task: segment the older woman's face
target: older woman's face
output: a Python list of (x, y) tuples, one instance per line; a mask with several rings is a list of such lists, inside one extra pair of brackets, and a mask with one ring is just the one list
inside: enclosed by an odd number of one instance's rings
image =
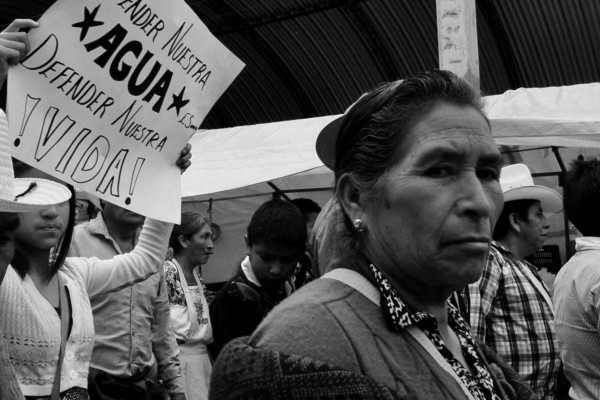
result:
[(484, 116), (472, 108), (443, 103), (438, 105), (410, 129), (402, 160), (385, 175), (380, 198), (365, 206), (364, 219), (368, 232), (365, 245), (367, 255), (395, 284), (444, 288), (452, 291), (478, 279), (487, 259), (493, 227), (503, 207), (503, 195), (498, 181), (501, 167), (501, 157)]

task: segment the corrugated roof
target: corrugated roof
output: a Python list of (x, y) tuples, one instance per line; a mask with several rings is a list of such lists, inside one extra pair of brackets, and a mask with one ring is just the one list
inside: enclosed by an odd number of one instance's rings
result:
[[(189, 4), (214, 34), (247, 65), (244, 70), (214, 107), (203, 124), (203, 128), (220, 128), (341, 113), (362, 93), (383, 81), (398, 79), (414, 72), (437, 67), (438, 63), (435, 0), (188, 0)], [(600, 24), (600, 3), (596, 0), (477, 0), (477, 14), (481, 86), (484, 94), (495, 94), (520, 87), (543, 87), (600, 81)], [(1, 0), (0, 26), (5, 26), (14, 18), (38, 18), (53, 1), (47, 0), (8, 1)]]

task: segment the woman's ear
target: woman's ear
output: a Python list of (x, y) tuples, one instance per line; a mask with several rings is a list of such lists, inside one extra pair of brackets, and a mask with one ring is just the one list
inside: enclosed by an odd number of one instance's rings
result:
[(363, 216), (364, 210), (363, 198), (357, 188), (352, 183), (349, 174), (345, 173), (338, 179), (336, 187), (336, 195), (343, 209), (352, 222), (353, 221)]
[(189, 242), (186, 236), (184, 235), (179, 235), (177, 239), (182, 248), (187, 248)]

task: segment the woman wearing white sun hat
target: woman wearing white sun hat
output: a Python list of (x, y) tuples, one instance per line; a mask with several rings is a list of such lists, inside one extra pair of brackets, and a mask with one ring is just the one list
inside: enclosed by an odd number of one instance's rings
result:
[[(10, 155), (2, 151), (0, 155), (0, 285), (3, 280), (8, 266), (12, 259), (14, 252), (12, 237), (13, 232), (19, 224), (19, 213), (30, 212), (43, 209), (68, 200), (71, 194), (66, 187), (55, 182), (39, 179), (14, 179)], [(0, 328), (0, 399), (22, 399), (23, 395), (21, 391), (13, 369), (9, 362), (9, 350), (2, 331)], [(10, 145), (7, 134), (1, 134), (0, 139), (0, 149), (9, 149)], [(4, 303), (0, 302), (0, 307), (7, 307)], [(4, 114), (0, 109), (0, 116)], [(5, 123), (3, 117), (1, 123)], [(5, 133), (5, 129), (0, 129)]]
[[(38, 211), (21, 214), (20, 223), (14, 232), (15, 256), (7, 271), (0, 297), (4, 309), (0, 327), (6, 337), (10, 337), (11, 362), (16, 372), (22, 391), (27, 398), (50, 398), (87, 399), (87, 378), (94, 341), (94, 328), (89, 298), (125, 287), (142, 280), (158, 271), (164, 259), (172, 224), (147, 219), (135, 249), (129, 253), (106, 261), (95, 258), (66, 258), (74, 223), (75, 202), (72, 196), (69, 201)], [(16, 177), (37, 178), (45, 174), (19, 162), (15, 170)], [(189, 163), (189, 146), (178, 160), (178, 165)], [(0, 125), (1, 134), (6, 135), (6, 123)], [(30, 188), (34, 192), (39, 189), (37, 185)]]
[[(3, 280), (8, 266), (12, 259), (14, 251), (12, 235), (19, 223), (19, 213), (30, 212), (43, 209), (68, 200), (71, 194), (64, 186), (54, 182), (41, 179), (14, 179), (14, 175), (11, 158), (9, 153), (10, 143), (5, 125), (1, 130), (0, 141), (0, 285)], [(6, 77), (7, 66), (16, 62), (27, 49), (26, 33), (17, 31), (22, 28), (35, 28), (38, 24), (30, 20), (16, 20), (4, 31), (0, 35), (0, 88)], [(0, 399), (6, 400), (23, 399), (23, 395), (20, 389), (14, 370), (9, 361), (9, 348), (0, 328)], [(1, 123), (6, 123), (3, 111), (0, 109)], [(0, 306), (4, 309), (5, 304), (0, 302)]]
[[(24, 395), (33, 398), (51, 398), (87, 399), (87, 378), (94, 339), (94, 329), (89, 297), (119, 289), (145, 279), (159, 270), (164, 259), (172, 224), (147, 219), (135, 249), (129, 253), (106, 261), (95, 258), (65, 258), (69, 246), (74, 223), (75, 202), (72, 196), (69, 201), (38, 211), (21, 214), (20, 223), (14, 233), (15, 255), (12, 264), (7, 271), (0, 297), (4, 310), (0, 326), (5, 336), (10, 338), (11, 360)], [(19, 177), (37, 178), (45, 174), (19, 162), (14, 174)], [(184, 168), (189, 164), (189, 146), (187, 146), (177, 163)], [(5, 122), (0, 129), (6, 132)]]
[(545, 213), (556, 213), (562, 211), (562, 196), (550, 188), (534, 184), (529, 168), (523, 164), (515, 164), (504, 167), (501, 172), (500, 183), (504, 196), (504, 208), (494, 228), (493, 239), (487, 264), (479, 281), (469, 286), (470, 319), (472, 330), (479, 340), (489, 346), (515, 369), (541, 399), (555, 399), (555, 384), (560, 364), (560, 360), (553, 322), (554, 317), (549, 290), (540, 278), (536, 268), (524, 259), (542, 247), (547, 236), (550, 225)]

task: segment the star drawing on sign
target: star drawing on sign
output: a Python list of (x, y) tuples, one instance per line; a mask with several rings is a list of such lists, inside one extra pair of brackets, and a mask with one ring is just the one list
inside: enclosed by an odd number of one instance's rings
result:
[(101, 21), (96, 21), (95, 18), (100, 6), (100, 3), (91, 13), (87, 7), (85, 7), (84, 12), (84, 17), (83, 21), (72, 24), (72, 27), (81, 28), (80, 41), (84, 40), (87, 34), (89, 28), (102, 25), (105, 23)]
[(174, 107), (176, 108), (176, 112), (177, 116), (179, 116), (179, 112), (181, 108), (186, 106), (189, 102), (191, 100), (187, 99), (183, 99), (184, 94), (185, 90), (185, 86), (184, 86), (181, 91), (178, 95), (172, 95), (173, 99), (173, 100), (170, 106), (166, 109), (169, 110)]

